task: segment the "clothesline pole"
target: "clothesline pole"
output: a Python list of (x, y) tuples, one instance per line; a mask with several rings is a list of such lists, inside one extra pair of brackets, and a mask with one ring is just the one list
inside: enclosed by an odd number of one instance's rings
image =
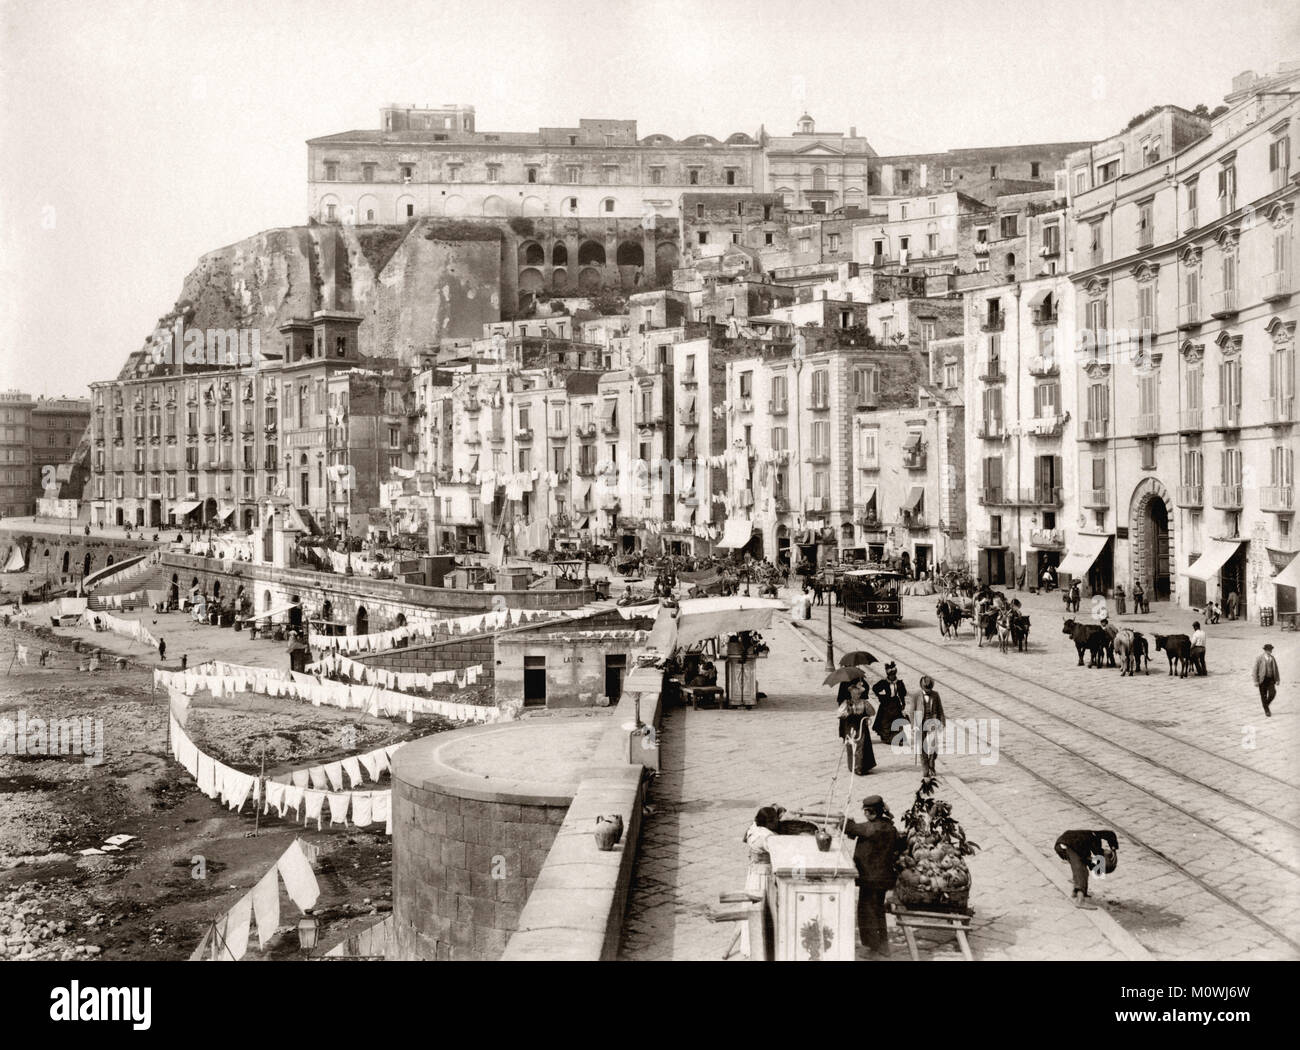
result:
[(266, 747), (264, 742), (262, 749), (261, 756), (261, 764), (258, 787), (258, 796), (254, 799), (255, 809), (255, 823), (254, 836), (258, 835), (260, 828), (260, 814), (262, 810), (262, 805), (258, 802), (265, 799), (265, 761)]

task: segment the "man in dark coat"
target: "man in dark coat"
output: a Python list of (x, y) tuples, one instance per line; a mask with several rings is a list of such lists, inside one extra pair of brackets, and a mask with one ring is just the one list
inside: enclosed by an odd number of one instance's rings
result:
[(898, 853), (898, 835), (891, 816), (880, 796), (872, 795), (863, 799), (864, 821), (858, 822), (845, 818), (844, 835), (855, 840), (854, 859), (858, 872), (858, 920), (860, 937), (864, 945), (873, 952), (886, 956), (890, 954), (888, 941), (884, 900), (886, 892), (896, 883), (895, 861)]
[(1056, 854), (1070, 864), (1073, 878), (1072, 899), (1079, 908), (1093, 908), (1085, 902), (1088, 897), (1088, 876), (1095, 858), (1102, 858), (1107, 866), (1104, 870), (1114, 868), (1112, 861), (1118, 849), (1118, 842), (1115, 833), (1109, 830), (1067, 830), (1058, 837), (1054, 847)]
[(907, 697), (907, 689), (904, 683), (898, 679), (896, 665), (891, 661), (885, 665), (886, 678), (877, 682), (872, 688), (879, 701), (873, 729), (884, 743), (889, 744), (903, 729), (895, 726), (900, 720), (905, 721), (904, 713)]

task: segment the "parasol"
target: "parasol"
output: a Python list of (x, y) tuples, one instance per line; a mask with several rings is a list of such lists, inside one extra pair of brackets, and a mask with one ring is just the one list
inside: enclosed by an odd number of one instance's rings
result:
[(858, 680), (865, 681), (869, 680), (869, 674), (860, 667), (840, 667), (826, 676), (823, 685), (831, 685)]
[(876, 663), (878, 662), (877, 658), (868, 652), (860, 650), (848, 653), (841, 658), (839, 666), (842, 668), (853, 667), (859, 667)]

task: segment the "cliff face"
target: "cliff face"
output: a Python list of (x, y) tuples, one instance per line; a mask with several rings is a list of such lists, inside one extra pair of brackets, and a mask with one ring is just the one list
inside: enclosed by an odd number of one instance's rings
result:
[(363, 318), (358, 337), (362, 354), (400, 358), (408, 365), (445, 337), (470, 338), (481, 336), (482, 324), (499, 319), (505, 237), (493, 227), (460, 228), (435, 220), (422, 220), (403, 226), (305, 226), (268, 230), (202, 256), (184, 281), (175, 306), (163, 315), (144, 347), (129, 355), (120, 378), (149, 374), (151, 348), (170, 344), (175, 320), (183, 318), (186, 328), (258, 328), (263, 349), (281, 347), (280, 325), (323, 308), (355, 312)]

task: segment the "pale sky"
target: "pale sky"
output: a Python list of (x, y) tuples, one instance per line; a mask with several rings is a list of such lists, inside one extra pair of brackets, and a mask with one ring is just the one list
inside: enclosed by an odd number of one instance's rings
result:
[(357, 128), (376, 128), (384, 103), (472, 103), (480, 131), (520, 131), (575, 124), (580, 117), (637, 119), (640, 135), (788, 131), (805, 106), (824, 130), (856, 128), (882, 153), (1105, 137), (1152, 104), (1216, 105), (1242, 69), (1263, 71), (1300, 54), (1300, 6), (1292, 0), (1095, 0), (1075, 3), (954, 0), (916, 5), (868, 0), (807, 4), (769, 0), (574, 0), (391, 2), (340, 0), (0, 0), (0, 388), (85, 396), (87, 382), (113, 376), (179, 296), (182, 280), (203, 253), (268, 228), (306, 222), (306, 138)]

